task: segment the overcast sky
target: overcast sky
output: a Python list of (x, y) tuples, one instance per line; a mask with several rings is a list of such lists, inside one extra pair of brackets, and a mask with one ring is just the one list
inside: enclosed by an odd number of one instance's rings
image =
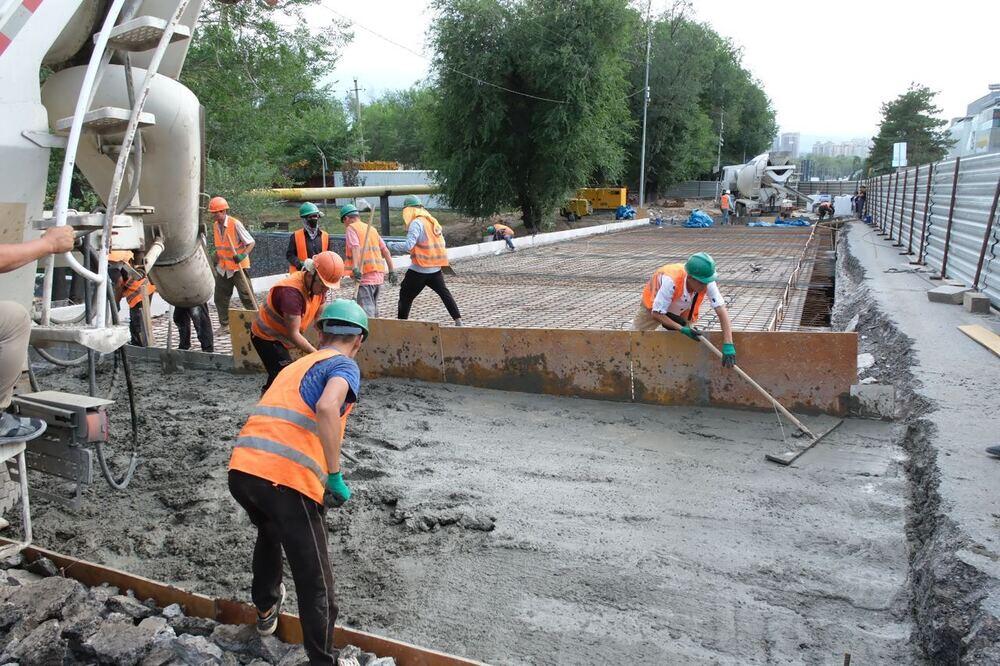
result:
[[(770, 0), (762, 3), (743, 0), (694, 0), (695, 15), (744, 48), (744, 66), (759, 79), (773, 102), (781, 131), (797, 131), (813, 137), (846, 138), (875, 134), (881, 103), (905, 91), (911, 81), (921, 82), (940, 92), (938, 101), (945, 119), (964, 114), (967, 103), (986, 94), (989, 83), (1000, 83), (1000, 57), (997, 50), (1000, 2), (985, 0), (956, 0), (928, 3), (899, 0), (846, 0), (818, 3), (807, 0)], [(357, 76), (364, 100), (391, 89), (407, 87), (426, 78), (430, 62), (368, 33), (361, 26), (431, 55), (423, 43), (433, 16), (424, 0), (368, 0), (358, 3), (321, 0), (326, 6), (356, 22), (354, 43), (346, 49), (332, 76), (337, 91), (345, 93)], [(666, 9), (669, 0), (653, 0), (653, 11)], [(314, 8), (312, 16), (321, 21), (332, 13)]]

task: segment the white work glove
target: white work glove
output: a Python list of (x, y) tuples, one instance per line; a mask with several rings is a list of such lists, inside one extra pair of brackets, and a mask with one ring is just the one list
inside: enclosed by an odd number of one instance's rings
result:
[(315, 267), (314, 262), (312, 258), (306, 258), (302, 263), (302, 270), (309, 273), (315, 273)]

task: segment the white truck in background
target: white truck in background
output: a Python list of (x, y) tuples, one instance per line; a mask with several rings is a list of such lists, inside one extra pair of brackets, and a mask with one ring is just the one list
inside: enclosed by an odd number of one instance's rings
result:
[(784, 202), (799, 199), (808, 204), (811, 199), (793, 188), (789, 182), (796, 169), (788, 152), (772, 152), (760, 154), (745, 164), (722, 167), (721, 188), (730, 191), (734, 200), (734, 207), (737, 217), (751, 216), (779, 210)]

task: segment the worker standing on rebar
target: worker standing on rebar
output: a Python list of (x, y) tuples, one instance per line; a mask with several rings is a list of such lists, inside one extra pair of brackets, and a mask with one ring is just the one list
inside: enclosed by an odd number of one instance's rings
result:
[(288, 350), (299, 349), (307, 354), (317, 351), (304, 335), (325, 302), (328, 289), (339, 289), (344, 265), (340, 256), (330, 250), (305, 260), (302, 269), (272, 286), (251, 327), (251, 342), (267, 371), (267, 378), (261, 393), (267, 391), (281, 370), (293, 362)]
[(341, 473), (340, 456), (347, 417), (359, 397), (360, 372), (354, 358), (368, 334), (368, 318), (356, 302), (340, 299), (325, 305), (317, 321), (319, 349), (288, 366), (264, 394), (240, 432), (229, 462), (229, 488), (234, 498), (246, 511), (258, 532), (252, 558), (251, 597), (258, 611), (257, 630), (262, 636), (274, 633), (286, 590), (282, 582), (282, 549), (286, 555), (295, 585), (304, 647), (311, 664), (335, 665), (334, 632), (338, 609), (326, 538), (324, 491), (328, 491), (340, 504), (352, 497)]
[(449, 265), (443, 229), (436, 219), (425, 209), (417, 196), (409, 195), (404, 199), (403, 217), (407, 227), (407, 237), (405, 241), (387, 242), (388, 248), (393, 251), (410, 253), (412, 262), (401, 283), (397, 315), (398, 319), (404, 320), (408, 318), (413, 301), (425, 287), (429, 287), (438, 294), (457, 327), (462, 325), (461, 315), (454, 298), (445, 283), (441, 268)]
[(493, 225), (486, 227), (487, 234), (492, 235), (492, 240), (496, 241), (503, 240), (511, 251), (515, 251), (516, 249), (512, 240), (515, 234), (513, 229), (505, 225), (498, 223), (494, 223)]
[(390, 251), (379, 233), (372, 225), (362, 222), (359, 210), (352, 204), (346, 204), (340, 208), (341, 221), (345, 227), (345, 270), (349, 270), (357, 288), (355, 300), (365, 311), (368, 317), (375, 318), (379, 317), (378, 298), (387, 273), (390, 284), (396, 284), (397, 280)]
[[(29, 441), (45, 432), (46, 425), (43, 419), (20, 417), (7, 411), (12, 401), (14, 387), (26, 366), (31, 326), (31, 318), (26, 308), (19, 303), (12, 301), (0, 301), (0, 444)], [(72, 227), (62, 226), (48, 229), (42, 236), (33, 240), (19, 243), (0, 243), (0, 273), (7, 273), (47, 256), (71, 251), (74, 247), (75, 235)]]
[(729, 190), (724, 190), (720, 199), (720, 208), (722, 215), (722, 224), (730, 224), (730, 216), (732, 204)]
[(303, 226), (290, 236), (286, 256), (289, 263), (289, 272), (293, 273), (301, 270), (303, 262), (321, 252), (325, 252), (330, 250), (329, 234), (319, 228), (319, 222), (323, 214), (316, 205), (310, 202), (304, 202), (299, 209), (299, 216), (302, 221)]
[(723, 298), (717, 284), (716, 262), (708, 253), (700, 252), (693, 255), (684, 263), (667, 264), (658, 269), (643, 288), (642, 301), (633, 323), (633, 329), (643, 331), (651, 331), (661, 327), (669, 331), (678, 331), (697, 342), (702, 332), (694, 326), (698, 319), (701, 307), (706, 297), (718, 316), (724, 340), (722, 350), (724, 367), (733, 367), (736, 362), (736, 350), (734, 345), (730, 318)]
[(254, 301), (249, 277), (245, 272), (250, 266), (249, 256), (255, 245), (254, 239), (239, 220), (229, 215), (229, 204), (223, 197), (217, 196), (209, 200), (208, 211), (213, 215), (214, 242), (217, 264), (216, 268), (214, 301), (216, 306), (221, 330), (227, 329), (229, 324), (229, 307), (234, 285), (244, 309), (250, 310), (254, 309)]

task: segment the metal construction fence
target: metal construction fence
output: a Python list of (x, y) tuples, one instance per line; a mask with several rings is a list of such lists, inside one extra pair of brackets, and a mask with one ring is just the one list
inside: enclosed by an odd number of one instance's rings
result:
[[(803, 194), (808, 195), (816, 194), (847, 195), (854, 195), (861, 181), (855, 180), (824, 180), (820, 181), (793, 182), (789, 184)], [(686, 181), (669, 186), (664, 196), (678, 198), (714, 198), (722, 189), (717, 181)]]
[(879, 231), (901, 249), (901, 254), (914, 256), (911, 263), (927, 266), (937, 271), (939, 276), (956, 279), (987, 295), (995, 307), (1000, 307), (1000, 261), (997, 256), (997, 247), (1000, 242), (1000, 225), (996, 224), (998, 201), (1000, 197), (1000, 153), (972, 157), (956, 158), (910, 168), (863, 181), (867, 188), (866, 211)]

